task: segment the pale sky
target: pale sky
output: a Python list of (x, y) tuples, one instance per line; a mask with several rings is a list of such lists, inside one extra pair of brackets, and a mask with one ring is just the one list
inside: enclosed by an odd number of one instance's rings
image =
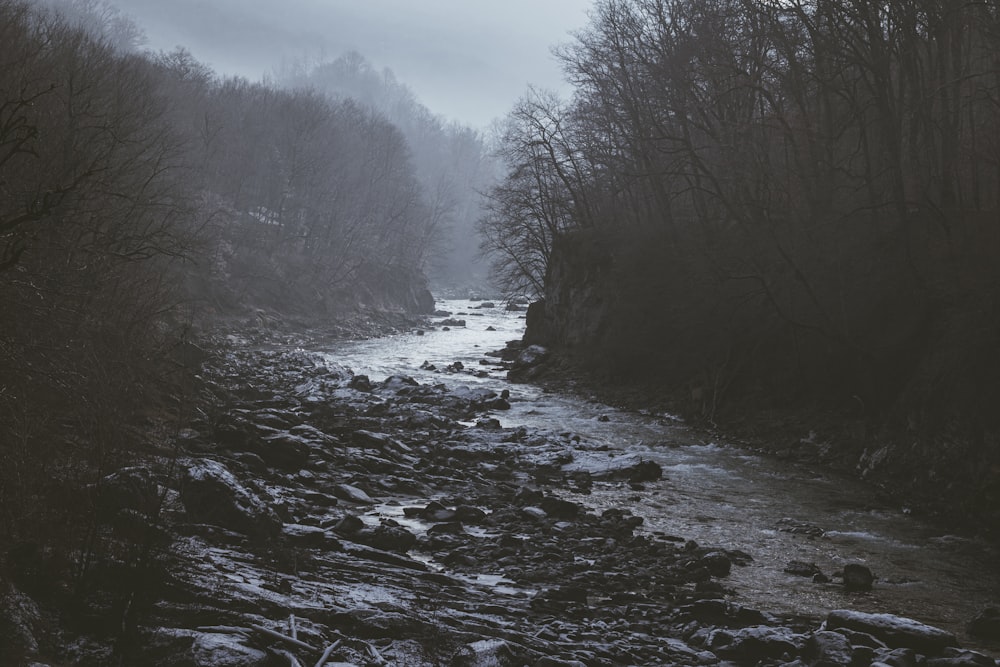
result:
[(275, 70), (284, 61), (324, 55), (328, 60), (355, 49), (378, 68), (389, 67), (432, 112), (480, 128), (507, 112), (529, 85), (566, 93), (559, 67), (550, 52), (552, 46), (571, 40), (570, 33), (585, 26), (593, 0), (111, 0), (146, 31), (148, 49), (168, 51), (179, 45), (187, 47), (196, 57), (223, 74), (238, 74), (255, 81)]

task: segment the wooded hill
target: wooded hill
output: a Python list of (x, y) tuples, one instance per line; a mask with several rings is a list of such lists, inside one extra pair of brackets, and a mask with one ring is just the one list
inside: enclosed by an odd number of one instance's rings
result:
[[(76, 492), (139, 451), (157, 430), (167, 428), (189, 402), (179, 387), (200, 352), (190, 344), (193, 330), (217, 317), (296, 317), (318, 322), (360, 307), (416, 311), (433, 309), (425, 274), (466, 200), (462, 184), (439, 175), (444, 165), (468, 178), (486, 153), (476, 133), (435, 119), (403, 86), (384, 76), (385, 87), (410, 101), (397, 107), (398, 117), (452, 138), (460, 157), (439, 160), (433, 189), (414, 164), (414, 153), (401, 130), (371, 103), (312, 86), (306, 71), (283, 87), (219, 76), (184, 50), (156, 54), (139, 52), (142, 31), (105, 2), (64, 2), (62, 14), (19, 0), (0, 0), (0, 537), (16, 543), (50, 531), (55, 521), (69, 528), (58, 538), (68, 552), (89, 540), (93, 506)], [(369, 71), (356, 55), (347, 58), (355, 80)]]
[(492, 192), (490, 213), (483, 221), (487, 247), (499, 253), (497, 268), (511, 292), (532, 290), (545, 298), (544, 314), (528, 332), (534, 339), (564, 347), (609, 377), (658, 379), (685, 397), (685, 407), (710, 419), (733, 407), (833, 410), (861, 426), (862, 441), (887, 425), (908, 443), (895, 460), (946, 477), (962, 468), (958, 485), (995, 505), (1000, 496), (1000, 411), (1000, 263), (1000, 12), (995, 3), (927, 0), (599, 0), (588, 27), (558, 53), (575, 91), (569, 102), (532, 90), (507, 118), (503, 145), (509, 176)]

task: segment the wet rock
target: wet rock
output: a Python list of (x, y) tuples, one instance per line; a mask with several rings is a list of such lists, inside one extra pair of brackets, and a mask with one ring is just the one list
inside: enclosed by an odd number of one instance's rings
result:
[(437, 325), (444, 327), (466, 327), (466, 320), (462, 319), (449, 318), (439, 321)]
[(660, 480), (663, 475), (662, 466), (655, 462), (635, 457), (627, 457), (630, 461), (624, 465), (620, 464), (604, 470), (600, 470), (593, 473), (594, 479), (605, 480), (621, 480), (636, 483), (648, 482)]
[(1000, 608), (996, 607), (987, 607), (980, 612), (968, 623), (967, 628), (969, 635), (978, 638), (996, 641), (1000, 641)]
[(840, 610), (829, 613), (825, 625), (827, 629), (845, 628), (869, 634), (879, 639), (891, 648), (909, 648), (928, 655), (937, 655), (946, 647), (959, 645), (954, 635), (946, 631), (910, 619), (889, 614), (872, 614), (848, 610)]
[(338, 484), (333, 487), (333, 494), (339, 499), (358, 504), (363, 504), (370, 505), (376, 502), (364, 491), (352, 485), (346, 484)]
[(446, 522), (438, 523), (428, 528), (427, 533), (429, 535), (456, 535), (464, 533), (465, 531), (463, 524), (457, 520), (452, 522)]
[(729, 557), (725, 553), (718, 551), (714, 551), (706, 554), (697, 561), (698, 566), (703, 567), (714, 577), (726, 577), (731, 573), (732, 562)]
[(539, 345), (531, 345), (521, 350), (516, 359), (514, 369), (533, 367), (543, 362), (549, 357), (550, 353), (548, 349)]
[(476, 422), (476, 427), (480, 429), (487, 430), (499, 430), (502, 428), (501, 424), (499, 420), (495, 418), (487, 418), (485, 419), (481, 419)]
[(298, 524), (285, 524), (282, 528), (282, 533), (284, 537), (294, 544), (305, 547), (318, 548), (335, 549), (340, 546), (339, 541), (322, 528), (318, 527)]
[(580, 661), (571, 659), (566, 660), (550, 656), (542, 656), (533, 663), (533, 667), (587, 667), (586, 664)]
[(708, 638), (708, 648), (720, 656), (737, 660), (739, 662), (752, 664), (765, 659), (778, 659), (786, 656), (793, 657), (800, 655), (804, 650), (806, 643), (806, 638), (785, 627), (752, 626), (736, 630), (716, 631)]
[(398, 526), (380, 525), (373, 530), (369, 542), (370, 545), (380, 549), (404, 553), (410, 550), (416, 543), (417, 539), (415, 535), (407, 530)]
[(540, 503), (541, 507), (548, 516), (558, 519), (564, 519), (568, 520), (575, 519), (580, 512), (580, 506), (576, 503), (553, 496), (546, 496)]
[(488, 516), (486, 512), (480, 508), (468, 505), (460, 505), (455, 508), (455, 517), (459, 522), (474, 524), (480, 524), (484, 522)]
[(854, 650), (849, 639), (842, 634), (831, 631), (817, 631), (809, 638), (806, 648), (806, 654), (811, 660), (812, 667), (847, 667), (854, 662)]
[(287, 433), (280, 433), (264, 437), (262, 445), (257, 452), (266, 464), (275, 468), (288, 471), (298, 471), (307, 464), (310, 453), (310, 447), (303, 438)]
[(820, 568), (813, 563), (806, 563), (802, 561), (793, 560), (788, 563), (783, 572), (797, 576), (813, 578), (816, 575), (821, 573)]
[(344, 516), (334, 525), (333, 530), (338, 533), (345, 535), (355, 534), (364, 528), (364, 523), (362, 519), (356, 516), (348, 514)]
[(200, 459), (188, 463), (181, 485), (180, 498), (189, 516), (195, 521), (215, 525), (254, 537), (271, 538), (280, 532), (282, 522), (270, 506), (248, 490), (222, 463), (207, 459)]
[(683, 606), (677, 610), (684, 616), (711, 625), (731, 627), (743, 627), (767, 624), (772, 620), (762, 612), (733, 603), (720, 600), (702, 600)]
[(159, 628), (142, 633), (142, 660), (131, 664), (147, 664), (159, 667), (187, 667), (194, 665), (209, 667), (264, 667), (271, 664), (269, 656), (264, 651), (247, 645), (250, 640), (234, 628), (229, 632), (201, 632), (183, 629)]
[(874, 580), (874, 577), (870, 569), (862, 565), (853, 563), (845, 565), (843, 572), (843, 581), (845, 590), (850, 591), (871, 591)]
[(945, 648), (941, 657), (927, 659), (925, 663), (926, 667), (996, 667), (997, 661), (983, 654), (973, 651), (954, 648)]
[(536, 520), (541, 520), (547, 518), (547, 513), (542, 508), (533, 506), (526, 506), (521, 509), (522, 514), (527, 517)]
[(890, 667), (925, 667), (926, 660), (914, 650), (909, 648), (898, 648), (896, 649), (885, 649), (876, 651), (875, 655), (878, 660), (871, 666), (880, 665), (884, 665)]
[(357, 375), (350, 380), (348, 384), (349, 387), (357, 391), (366, 393), (372, 391), (372, 383), (367, 375)]
[(457, 652), (449, 663), (449, 667), (514, 667), (520, 664), (509, 644), (501, 639), (485, 639), (467, 644)]

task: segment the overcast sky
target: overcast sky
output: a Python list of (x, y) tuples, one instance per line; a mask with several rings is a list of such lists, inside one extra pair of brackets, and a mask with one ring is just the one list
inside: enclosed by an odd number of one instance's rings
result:
[(283, 61), (323, 55), (331, 59), (349, 50), (357, 50), (378, 68), (388, 67), (434, 112), (476, 127), (485, 127), (492, 119), (504, 115), (529, 85), (565, 92), (559, 67), (550, 54), (550, 46), (570, 40), (569, 33), (585, 26), (592, 0), (112, 0), (121, 10), (133, 17), (148, 34), (147, 48), (168, 51), (181, 44), (220, 73), (240, 74), (255, 81), (277, 69)]

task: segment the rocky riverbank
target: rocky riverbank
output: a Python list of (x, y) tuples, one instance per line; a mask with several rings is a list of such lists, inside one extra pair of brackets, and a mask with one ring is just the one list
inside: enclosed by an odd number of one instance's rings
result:
[[(825, 619), (782, 617), (741, 605), (725, 584), (730, 572), (752, 560), (753, 554), (643, 530), (642, 520), (625, 510), (595, 512), (575, 499), (600, 485), (620, 490), (624, 499), (669, 484), (657, 466), (571, 434), (501, 426), (496, 417), (509, 407), (508, 397), (487, 390), (421, 385), (407, 377), (367, 378), (286, 344), (270, 345), (259, 335), (253, 342), (234, 337), (204, 364), (197, 417), (150, 463), (124, 469), (105, 477), (95, 491), (103, 508), (100, 530), (119, 546), (97, 569), (102, 574), (71, 616), (43, 593), (27, 558), (4, 595), (2, 630), (11, 664), (138, 665), (649, 665), (654, 664), (997, 665), (994, 658), (961, 649), (952, 634), (893, 616), (838, 610)], [(865, 588), (863, 570), (836, 574), (841, 585)], [(997, 635), (997, 618), (986, 615), (975, 629), (983, 636)]]

